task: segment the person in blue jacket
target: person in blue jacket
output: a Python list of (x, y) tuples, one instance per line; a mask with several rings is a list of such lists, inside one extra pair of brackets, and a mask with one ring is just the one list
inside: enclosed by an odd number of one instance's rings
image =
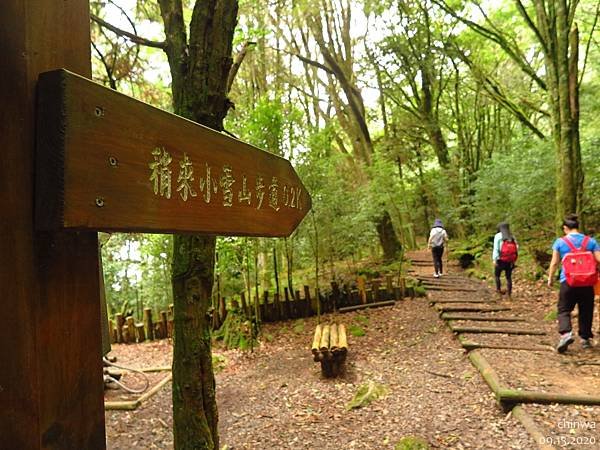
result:
[[(594, 305), (594, 286), (573, 287), (568, 285), (566, 281), (566, 275), (562, 267), (560, 274), (560, 286), (558, 304), (558, 322), (560, 338), (556, 348), (559, 353), (564, 353), (574, 341), (572, 333), (571, 314), (577, 304), (578, 306), (578, 331), (583, 349), (591, 348), (592, 328)], [(577, 215), (571, 214), (564, 219), (562, 227), (566, 239), (569, 239), (575, 248), (579, 249), (582, 245), (585, 235), (579, 231), (579, 221)], [(553, 254), (548, 273), (547, 287), (552, 287), (554, 275), (559, 263), (571, 250), (569, 246), (562, 238), (557, 238), (552, 246)], [(595, 239), (590, 238), (585, 250), (593, 252), (596, 262), (600, 264), (600, 247)]]

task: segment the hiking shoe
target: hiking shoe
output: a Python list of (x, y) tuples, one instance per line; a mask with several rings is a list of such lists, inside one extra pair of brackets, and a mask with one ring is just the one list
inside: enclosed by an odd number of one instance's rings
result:
[(566, 333), (562, 334), (558, 344), (557, 345), (556, 349), (558, 353), (563, 353), (567, 350), (568, 346), (574, 342), (574, 340), (571, 332)]
[(592, 346), (590, 339), (582, 339), (581, 342), (581, 347), (584, 349), (590, 349)]
[(439, 278), (441, 276), (437, 273), (437, 272), (433, 274), (435, 275), (432, 275), (436, 278)]

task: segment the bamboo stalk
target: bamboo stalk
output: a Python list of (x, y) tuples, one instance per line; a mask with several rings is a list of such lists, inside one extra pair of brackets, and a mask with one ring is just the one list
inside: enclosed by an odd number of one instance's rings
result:
[(330, 327), (330, 337), (329, 348), (330, 352), (334, 352), (338, 347), (338, 328), (337, 324), (332, 324)]
[(325, 325), (322, 330), (322, 333), (320, 343), (320, 348), (321, 352), (325, 353), (328, 351), (330, 339), (330, 327), (329, 325)]
[(339, 324), (338, 327), (338, 351), (341, 351), (346, 352), (348, 347), (347, 340), (346, 329), (344, 324)]
[(312, 351), (313, 355), (315, 355), (319, 353), (319, 346), (321, 339), (322, 332), (321, 325), (317, 325), (315, 329), (314, 338), (313, 336)]

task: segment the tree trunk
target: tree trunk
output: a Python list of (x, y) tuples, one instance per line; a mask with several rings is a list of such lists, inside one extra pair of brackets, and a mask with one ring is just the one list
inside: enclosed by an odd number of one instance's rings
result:
[[(173, 359), (173, 397), (174, 445), (176, 449), (219, 449), (219, 440), (217, 427), (218, 419), (211, 349), (209, 310), (211, 299), (214, 265), (215, 238), (209, 236), (176, 235), (173, 241), (174, 352)], [(232, 39), (237, 20), (238, 0), (204, 0), (195, 2), (190, 23), (188, 42), (181, 0), (158, 0), (165, 29), (166, 51), (172, 77), (173, 104), (175, 113), (219, 131), (223, 130), (223, 121), (231, 104), (227, 97), (229, 74), (232, 64)]]
[(173, 287), (175, 305), (174, 310), (174, 343), (173, 366), (173, 414), (175, 449), (219, 449), (217, 428), (218, 416), (215, 395), (215, 382), (212, 367), (210, 321), (207, 313), (211, 303), (215, 238), (204, 236), (183, 236), (175, 235), (174, 240)]
[(401, 245), (396, 236), (390, 216), (388, 212), (384, 211), (382, 215), (378, 219), (376, 225), (379, 238), (384, 254), (384, 259), (387, 261), (391, 261), (397, 258), (401, 249)]

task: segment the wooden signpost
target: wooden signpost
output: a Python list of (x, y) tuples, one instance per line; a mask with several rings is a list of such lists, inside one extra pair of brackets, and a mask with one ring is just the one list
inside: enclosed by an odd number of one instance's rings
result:
[(0, 68), (0, 122), (2, 126), (0, 153), (0, 285), (2, 289), (3, 322), (0, 331), (0, 447), (14, 449), (104, 449), (105, 443), (101, 350), (100, 301), (97, 230), (212, 233), (233, 235), (282, 236), (290, 234), (311, 207), (310, 197), (287, 161), (168, 113), (156, 109), (90, 82), (89, 0), (4, 0), (0, 17), (0, 52), (4, 58)]
[(310, 196), (287, 160), (183, 118), (158, 109), (65, 70), (58, 70), (41, 75), (38, 88), (38, 124), (36, 204), (36, 227), (41, 230), (75, 229), (160, 232), (189, 232), (226, 235), (287, 236), (296, 228), (311, 206)]

